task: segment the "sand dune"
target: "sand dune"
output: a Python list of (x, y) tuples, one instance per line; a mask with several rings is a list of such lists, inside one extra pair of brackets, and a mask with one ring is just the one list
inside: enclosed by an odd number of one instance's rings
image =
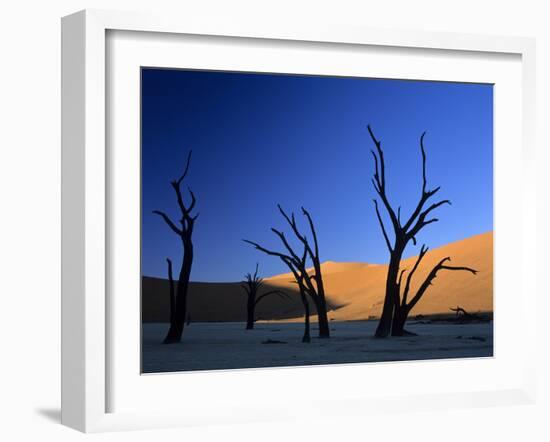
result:
[[(427, 253), (411, 284), (412, 294), (439, 260), (447, 256), (452, 258), (451, 265), (472, 267), (480, 272), (475, 276), (468, 272), (440, 271), (432, 285), (411, 314), (428, 314), (449, 313), (449, 307), (458, 305), (472, 312), (493, 312), (493, 233), (488, 232), (443, 246)], [(330, 309), (329, 318), (336, 320), (354, 320), (379, 317), (382, 307), (387, 266), (378, 264), (333, 262), (328, 261), (322, 264), (323, 277)], [(192, 321), (243, 321), (245, 317), (245, 295), (239, 283), (201, 283), (195, 282), (190, 285), (189, 308)], [(299, 318), (302, 314), (302, 307), (290, 274), (283, 274), (264, 279), (268, 289), (275, 287), (283, 289), (291, 295), (291, 301), (274, 297), (266, 298), (257, 308), (258, 317), (266, 320)], [(163, 322), (168, 316), (168, 285), (166, 280), (155, 278), (144, 277), (142, 291), (143, 322)], [(402, 268), (411, 269), (417, 257), (412, 257), (402, 262)]]
[[(194, 322), (211, 321), (246, 321), (246, 297), (240, 283), (214, 283), (192, 282), (189, 290), (188, 307), (190, 320)], [(144, 277), (142, 283), (142, 318), (144, 322), (168, 322), (169, 308), (168, 281), (158, 278)], [(257, 317), (263, 319), (289, 319), (298, 317), (303, 314), (303, 308), (298, 294), (294, 287), (284, 290), (292, 296), (290, 300), (272, 296), (266, 298), (257, 306)], [(265, 290), (276, 289), (266, 283)]]

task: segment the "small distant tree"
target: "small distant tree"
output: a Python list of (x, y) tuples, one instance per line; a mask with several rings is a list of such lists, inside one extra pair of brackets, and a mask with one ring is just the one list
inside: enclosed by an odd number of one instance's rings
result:
[[(192, 238), (194, 226), (198, 215), (191, 215), (197, 201), (194, 194), (189, 187), (188, 189), (191, 199), (190, 204), (185, 204), (181, 189), (181, 185), (188, 173), (190, 164), (192, 151), (188, 154), (185, 170), (179, 179), (174, 180), (170, 183), (175, 192), (177, 203), (181, 213), (181, 217), (178, 223), (173, 222), (167, 214), (159, 210), (154, 210), (153, 213), (158, 215), (164, 220), (167, 225), (179, 238), (182, 244), (183, 254), (181, 269), (180, 269), (176, 294), (171, 300), (170, 326), (167, 334), (163, 342), (167, 344), (180, 342), (183, 333), (187, 311), (187, 301), (189, 282), (193, 260), (193, 245)], [(171, 272), (171, 260), (169, 263), (169, 272)]]
[(404, 288), (401, 293), (403, 276), (408, 269), (400, 269), (402, 257), (407, 245), (411, 242), (416, 246), (416, 237), (422, 229), (428, 225), (438, 221), (438, 218), (427, 218), (433, 211), (444, 204), (451, 204), (450, 200), (441, 200), (427, 206), (429, 200), (439, 191), (440, 187), (429, 190), (427, 186), (426, 171), (426, 153), (424, 147), (425, 131), (420, 138), (420, 147), (422, 158), (422, 185), (420, 197), (413, 212), (404, 223), (401, 219), (400, 206), (396, 211), (391, 205), (386, 191), (385, 168), (384, 154), (380, 142), (375, 136), (369, 124), (368, 131), (376, 149), (371, 151), (374, 159), (375, 170), (372, 182), (376, 192), (384, 207), (390, 220), (394, 235), (393, 242), (388, 234), (378, 206), (378, 201), (374, 199), (375, 210), (390, 257), (386, 281), (385, 297), (381, 317), (375, 333), (377, 337), (395, 336), (401, 336), (408, 333), (404, 328), (409, 313), (420, 300), (441, 270), (458, 271), (468, 271), (475, 275), (477, 271), (468, 267), (457, 267), (446, 265), (452, 258), (446, 257), (437, 263), (412, 297), (409, 296), (411, 279), (429, 249), (424, 244), (412, 269), (408, 274)]
[[(307, 294), (313, 302), (316, 308), (318, 317), (319, 333), (319, 338), (330, 338), (330, 331), (328, 321), (326, 300), (319, 254), (319, 249), (317, 236), (312, 218), (310, 214), (306, 209), (302, 207), (302, 212), (308, 222), (313, 240), (313, 245), (310, 245), (305, 235), (300, 232), (296, 222), (294, 212), (289, 216), (278, 204), (278, 209), (290, 227), (296, 238), (303, 247), (303, 260), (294, 250), (288, 241), (284, 233), (274, 228), (270, 229), (278, 236), (288, 253), (279, 252), (270, 250), (250, 240), (243, 240), (252, 245), (258, 250), (271, 256), (279, 257), (290, 269), (295, 276), (297, 286), (305, 288), (303, 294)], [(310, 274), (306, 267), (306, 263), (308, 259), (312, 262), (313, 270)]]
[(284, 292), (280, 290), (271, 290), (259, 295), (260, 291), (264, 284), (264, 280), (258, 276), (258, 271), (259, 265), (256, 264), (255, 274), (248, 273), (245, 275), (245, 279), (242, 284), (242, 288), (245, 290), (247, 297), (247, 318), (246, 329), (249, 330), (254, 328), (255, 319), (255, 311), (256, 307), (260, 301), (271, 295), (276, 295), (284, 299), (290, 299), (290, 297)]
[(455, 308), (450, 308), (451, 311), (455, 312), (456, 316), (456, 320), (460, 323), (477, 322), (488, 322), (489, 318), (486, 316), (467, 312), (463, 307), (458, 306)]

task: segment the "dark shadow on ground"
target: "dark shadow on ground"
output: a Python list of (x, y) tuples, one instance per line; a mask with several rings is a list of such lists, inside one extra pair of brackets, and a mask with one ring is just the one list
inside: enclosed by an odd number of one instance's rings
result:
[[(214, 283), (190, 282), (190, 288), (188, 310), (192, 322), (233, 322), (246, 320), (246, 295), (240, 283)], [(169, 291), (168, 280), (160, 278), (142, 277), (142, 319), (143, 323), (157, 322), (168, 322), (169, 314)], [(286, 287), (282, 288), (264, 283), (259, 294), (276, 289), (283, 290), (291, 297), (289, 299), (272, 296), (267, 297), (259, 303), (256, 312), (257, 319), (264, 320), (276, 320), (289, 319), (303, 316), (304, 312), (298, 291)], [(327, 311), (335, 310), (344, 306), (335, 303), (327, 299)]]

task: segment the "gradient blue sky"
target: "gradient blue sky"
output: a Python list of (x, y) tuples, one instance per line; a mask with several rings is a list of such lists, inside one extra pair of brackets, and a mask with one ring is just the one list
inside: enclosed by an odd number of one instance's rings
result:
[[(389, 196), (393, 206), (402, 205), (402, 215), (409, 214), (419, 197), (421, 182), (420, 134), (426, 129), (427, 173), (429, 188), (441, 186), (439, 197), (452, 200), (453, 206), (442, 206), (436, 213), (440, 221), (425, 228), (417, 239), (432, 248), (476, 234), (492, 230), (493, 134), (493, 90), (491, 85), (394, 80), (149, 69), (142, 69), (142, 274), (166, 278), (166, 257), (170, 257), (178, 270), (181, 260), (181, 244), (176, 236), (152, 210), (159, 208), (179, 220), (175, 196), (169, 182), (181, 174), (188, 151), (194, 151), (187, 183), (196, 194), (199, 216), (194, 233), (195, 255), (191, 279), (197, 281), (238, 281), (259, 262), (261, 275), (267, 276), (288, 271), (278, 259), (266, 256), (241, 241), (245, 237), (275, 249), (279, 244), (270, 227), (287, 228), (275, 204), (296, 212), (305, 229), (300, 210), (302, 204), (312, 213), (318, 233), (322, 260), (382, 263), (387, 261), (388, 254), (375, 214), (372, 199), (376, 196), (371, 181), (374, 166), (370, 151), (373, 146), (366, 128), (368, 122), (382, 143), (386, 160), (386, 179)], [(406, 255), (417, 255), (418, 248), (410, 247)]]

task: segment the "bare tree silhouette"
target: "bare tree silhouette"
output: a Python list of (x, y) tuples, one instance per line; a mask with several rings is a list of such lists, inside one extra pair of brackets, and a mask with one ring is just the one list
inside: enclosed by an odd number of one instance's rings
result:
[[(286, 249), (287, 253), (278, 252), (270, 250), (252, 241), (243, 240), (252, 245), (258, 250), (269, 255), (279, 257), (290, 269), (294, 275), (301, 293), (309, 295), (317, 310), (320, 338), (330, 338), (330, 331), (328, 321), (326, 301), (321, 269), (319, 254), (318, 240), (311, 215), (306, 209), (302, 207), (302, 212), (308, 222), (313, 239), (313, 248), (309, 243), (305, 235), (300, 232), (296, 222), (294, 212), (289, 217), (279, 204), (278, 209), (289, 225), (294, 235), (303, 246), (303, 259), (296, 253), (288, 241), (284, 233), (274, 228), (270, 228), (279, 238)], [(308, 257), (311, 261), (313, 266), (313, 270), (312, 274), (308, 273), (306, 264)], [(309, 306), (307, 299), (303, 307)]]
[(486, 316), (468, 312), (463, 308), (459, 306), (455, 308), (450, 308), (450, 310), (456, 313), (456, 320), (461, 323), (476, 322), (488, 322), (489, 318)]
[(386, 289), (382, 313), (375, 333), (375, 337), (399, 336), (409, 333), (403, 329), (409, 313), (422, 297), (440, 270), (461, 271), (468, 271), (476, 275), (477, 271), (468, 267), (455, 267), (444, 264), (451, 260), (449, 256), (441, 260), (430, 272), (415, 294), (408, 300), (411, 280), (428, 249), (424, 244), (421, 248), (420, 253), (412, 269), (407, 277), (403, 293), (401, 296), (402, 278), (407, 269), (400, 269), (402, 256), (408, 244), (412, 241), (416, 246), (416, 237), (423, 228), (432, 223), (437, 222), (437, 218), (427, 219), (432, 211), (445, 204), (451, 204), (450, 200), (441, 200), (426, 207), (428, 200), (439, 191), (440, 187), (428, 190), (426, 175), (426, 153), (424, 147), (425, 131), (420, 138), (420, 147), (422, 158), (422, 184), (421, 195), (413, 212), (404, 224), (401, 219), (400, 205), (396, 212), (390, 203), (386, 191), (385, 168), (384, 156), (380, 141), (376, 138), (369, 124), (368, 131), (377, 151), (371, 150), (374, 159), (375, 171), (372, 182), (376, 192), (389, 217), (394, 234), (393, 243), (390, 239), (379, 209), (377, 199), (374, 199), (375, 210), (390, 257), (386, 282)]
[[(179, 226), (174, 222), (170, 218), (166, 213), (155, 209), (153, 213), (159, 215), (173, 232), (179, 237), (182, 243), (183, 253), (183, 258), (178, 280), (177, 290), (170, 323), (170, 327), (164, 341), (165, 344), (180, 342), (183, 333), (187, 311), (187, 299), (189, 282), (193, 260), (193, 247), (192, 236), (195, 222), (199, 214), (191, 215), (196, 203), (196, 197), (189, 187), (188, 189), (191, 199), (190, 203), (186, 205), (183, 198), (181, 190), (181, 185), (188, 173), (191, 159), (192, 151), (188, 154), (185, 170), (179, 179), (174, 180), (170, 183), (175, 192), (178, 205), (181, 212), (181, 218), (179, 222)], [(171, 273), (171, 261), (169, 264), (169, 270)]]
[(255, 320), (255, 311), (256, 307), (260, 301), (271, 295), (276, 295), (282, 298), (291, 299), (284, 291), (274, 289), (259, 295), (259, 291), (263, 285), (263, 278), (258, 277), (258, 271), (259, 265), (256, 264), (255, 274), (248, 273), (245, 275), (245, 279), (242, 284), (242, 286), (247, 295), (247, 320), (246, 329), (253, 329)]

